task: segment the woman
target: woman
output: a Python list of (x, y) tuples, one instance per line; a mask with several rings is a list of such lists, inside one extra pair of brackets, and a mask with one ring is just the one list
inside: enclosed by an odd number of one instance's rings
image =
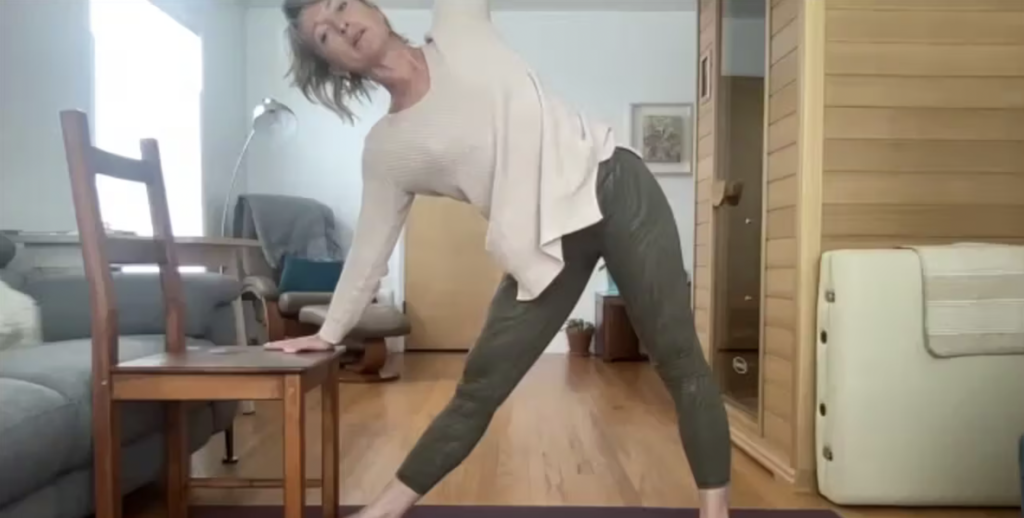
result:
[(294, 58), (291, 75), (303, 94), (351, 120), (350, 102), (367, 96), (371, 85), (382, 85), (391, 95), (390, 111), (372, 129), (365, 141), (362, 209), (349, 256), (330, 305), (328, 318), (317, 335), (272, 343), (267, 347), (294, 352), (323, 349), (338, 343), (353, 327), (381, 279), (415, 194), (445, 196), (473, 204), (489, 220), (485, 248), (508, 273), (496, 293), (484, 328), (467, 361), (463, 377), (451, 402), (428, 428), (385, 490), (358, 515), (365, 517), (400, 517), (469, 454), (486, 430), (492, 416), (564, 324), (602, 256), (616, 281), (639, 333), (675, 403), (683, 446), (700, 491), (702, 518), (728, 517), (726, 489), (730, 473), (729, 429), (723, 402), (701, 351), (693, 325), (687, 277), (673, 215), (658, 183), (635, 153), (617, 146), (609, 126), (588, 120), (545, 91), (531, 69), (504, 44), (491, 22), (486, 0), (436, 0), (432, 30), (425, 46), (415, 47), (393, 32), (383, 13), (367, 0), (284, 0)]

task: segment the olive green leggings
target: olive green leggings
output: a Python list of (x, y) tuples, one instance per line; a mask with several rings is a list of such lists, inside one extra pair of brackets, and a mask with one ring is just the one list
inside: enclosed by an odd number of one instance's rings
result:
[(659, 184), (643, 162), (629, 150), (620, 149), (600, 166), (597, 188), (603, 221), (563, 238), (565, 268), (540, 297), (531, 301), (516, 301), (517, 284), (509, 275), (500, 283), (478, 342), (469, 354), (465, 370), (452, 400), (430, 425), (398, 471), (397, 479), (422, 496), (468, 456), (484, 433), (496, 411), (558, 333), (579, 300), (600, 257), (604, 257), (641, 340), (675, 404), (680, 437), (698, 487), (705, 490), (729, 484), (731, 456), (728, 422), (720, 392), (701, 350), (694, 326), (687, 275), (683, 263), (680, 242), (672, 211)]

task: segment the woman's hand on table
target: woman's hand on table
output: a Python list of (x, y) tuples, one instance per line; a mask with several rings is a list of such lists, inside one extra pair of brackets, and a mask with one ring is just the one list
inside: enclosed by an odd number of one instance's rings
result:
[(264, 347), (269, 350), (279, 350), (288, 353), (311, 352), (329, 351), (334, 349), (334, 345), (327, 342), (322, 339), (317, 335), (312, 335), (303, 337), (293, 338), (277, 341), (267, 343)]

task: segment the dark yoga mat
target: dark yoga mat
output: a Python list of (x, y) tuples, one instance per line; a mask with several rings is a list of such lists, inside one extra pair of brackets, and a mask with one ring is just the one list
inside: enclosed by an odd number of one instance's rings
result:
[[(462, 506), (417, 506), (405, 518), (698, 518), (698, 511), (694, 509), (640, 508), (618, 507), (565, 507), (561, 506), (543, 507), (524, 506), (520, 507)], [(252, 506), (234, 506), (230, 507), (192, 507), (190, 518), (278, 518), (282, 516), (282, 507)], [(756, 510), (736, 509), (731, 512), (731, 518), (840, 518), (837, 514), (828, 510)], [(321, 512), (319, 508), (308, 507), (304, 518), (321, 518)], [(343, 518), (357, 509), (344, 507), (338, 518)]]

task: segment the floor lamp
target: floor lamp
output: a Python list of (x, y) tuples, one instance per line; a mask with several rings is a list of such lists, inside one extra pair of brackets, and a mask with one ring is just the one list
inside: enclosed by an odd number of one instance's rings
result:
[[(272, 98), (264, 98), (258, 105), (254, 106), (250, 130), (233, 170), (230, 183), (225, 196), (220, 227), (220, 236), (229, 237), (227, 226), (227, 218), (242, 163), (250, 145), (257, 132), (264, 133), (274, 136), (287, 136), (293, 133), (297, 126), (297, 118), (292, 110), (286, 105)], [(254, 401), (242, 401), (241, 406), (242, 413), (247, 415), (255, 413)], [(225, 433), (226, 451), (233, 451), (233, 426)], [(233, 452), (224, 458), (234, 460)]]
[(228, 213), (231, 208), (231, 201), (241, 168), (242, 163), (250, 145), (257, 132), (273, 135), (287, 136), (292, 134), (297, 126), (297, 118), (292, 110), (286, 105), (272, 98), (264, 98), (253, 110), (251, 126), (248, 136), (236, 162), (228, 189), (226, 193), (222, 211), (222, 220), (220, 226), (220, 233), (222, 237), (229, 237), (227, 226), (227, 219)]

